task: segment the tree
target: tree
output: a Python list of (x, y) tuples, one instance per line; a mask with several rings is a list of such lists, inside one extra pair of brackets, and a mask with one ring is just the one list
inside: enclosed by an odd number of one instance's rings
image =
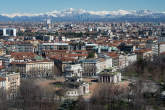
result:
[(87, 59), (88, 58), (94, 58), (95, 57), (95, 53), (93, 52), (89, 52), (88, 55)]
[(8, 105), (6, 104), (8, 104), (7, 100), (7, 96), (6, 91), (2, 88), (0, 88), (0, 110), (7, 110), (8, 109)]
[(23, 80), (21, 84), (20, 89), (18, 96), (15, 100), (14, 102), (15, 108), (22, 108), (24, 110), (56, 110), (58, 108), (58, 104), (56, 98), (56, 96), (53, 90), (50, 88), (45, 87), (45, 88), (40, 87), (38, 84), (36, 84), (34, 80)]

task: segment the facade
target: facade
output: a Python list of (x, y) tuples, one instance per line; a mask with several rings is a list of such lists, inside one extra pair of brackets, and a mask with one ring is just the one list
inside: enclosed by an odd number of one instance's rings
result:
[(65, 67), (65, 73), (66, 77), (77, 77), (81, 78), (82, 77), (83, 69), (81, 66), (81, 64), (72, 64), (74, 65), (69, 65)]
[(163, 44), (163, 42), (159, 44), (159, 54), (162, 53), (164, 53), (165, 51), (165, 41)]
[(1, 87), (5, 88), (3, 89), (7, 91), (7, 99), (12, 99), (16, 97), (17, 96), (17, 92), (19, 88), (20, 84), (20, 73), (17, 73), (14, 72), (10, 73), (3, 73), (0, 77), (1, 81), (0, 82)]
[(20, 73), (28, 76), (31, 77), (38, 75), (40, 76), (38, 77), (46, 76), (50, 74), (53, 74), (54, 70), (53, 72), (54, 68), (54, 62), (52, 61), (32, 61), (30, 62), (12, 62), (11, 65), (11, 71), (20, 72)]
[(112, 67), (118, 67), (119, 65), (119, 55), (113, 52), (109, 52), (111, 53), (108, 53), (108, 57), (109, 55), (111, 59), (112, 57)]
[(69, 50), (72, 50), (70, 51), (75, 50), (86, 50), (86, 47), (84, 42), (73, 42), (69, 44)]
[(131, 54), (119, 55), (119, 66), (117, 66), (121, 69), (122, 69), (137, 61), (137, 55), (133, 53)]
[(69, 48), (69, 44), (67, 43), (41, 43), (43, 44), (39, 44), (38, 49), (39, 53), (40, 53), (44, 50), (68, 50)]
[(79, 86), (72, 88), (68, 88), (68, 90), (66, 92), (66, 96), (69, 97), (75, 97), (82, 96), (89, 93), (89, 84), (87, 83), (82, 83), (78, 84), (75, 84)]
[(2, 56), (6, 54), (6, 50), (2, 48), (0, 48), (0, 56)]
[(35, 52), (35, 49), (33, 45), (31, 44), (19, 44), (17, 45), (16, 46), (16, 52)]
[(158, 41), (159, 43), (164, 42), (165, 42), (165, 32), (163, 32), (162, 31), (161, 36), (158, 37)]
[(2, 57), (0, 57), (1, 61), (2, 59), (2, 63), (4, 67), (4, 68), (8, 69), (8, 68), (10, 64), (14, 59), (13, 57), (12, 59), (10, 55), (6, 55)]
[(0, 77), (0, 89), (2, 89), (6, 88), (6, 79), (2, 77)]
[(160, 48), (158, 43), (155, 43), (153, 47), (151, 48), (153, 53), (153, 55), (158, 56), (160, 52), (159, 53), (159, 48)]
[(137, 61), (137, 55), (134, 53), (130, 54), (127, 55), (128, 65), (129, 65)]
[(99, 82), (104, 83), (116, 83), (121, 82), (121, 73), (115, 70), (111, 69), (106, 69), (102, 71), (99, 75)]
[(110, 58), (100, 58), (96, 59), (88, 59), (80, 61), (83, 69), (84, 70), (83, 73), (84, 76), (94, 76), (98, 75), (101, 71), (107, 68), (112, 67), (112, 59)]
[[(165, 52), (165, 42), (162, 41), (164, 41), (163, 38), (165, 38), (164, 36), (162, 39), (161, 37), (161, 41), (155, 42), (151, 41), (153, 42), (148, 42), (146, 45), (147, 50), (148, 49), (152, 49), (152, 54), (155, 56), (157, 56), (164, 52)], [(160, 40), (160, 39), (159, 38), (159, 40)]]
[(12, 28), (2, 28), (4, 29), (0, 29), (0, 36), (16, 36), (16, 29)]
[(135, 52), (137, 55), (137, 59), (148, 59), (152, 58), (153, 54), (151, 49), (139, 49), (141, 50), (136, 50)]

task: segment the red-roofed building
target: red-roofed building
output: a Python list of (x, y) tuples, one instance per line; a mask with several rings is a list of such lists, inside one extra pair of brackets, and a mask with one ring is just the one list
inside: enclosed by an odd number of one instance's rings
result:
[(118, 54), (114, 52), (109, 52), (111, 53), (106, 54), (112, 58), (112, 66), (114, 67), (118, 67), (119, 65), (119, 55)]
[(19, 62), (22, 61), (26, 61), (24, 60), (29, 61), (34, 60), (37, 55), (35, 53), (31, 52), (15, 52), (11, 53), (11, 58), (14, 58), (14, 60)]
[(54, 63), (53, 61), (45, 60), (41, 60), (43, 61), (38, 61), (22, 62), (11, 62), (11, 71), (17, 72), (21, 72), (19, 73), (23, 74), (33, 77), (37, 75), (40, 77), (50, 74), (54, 74)]
[(145, 59), (149, 58), (149, 60), (152, 56), (152, 50), (150, 49), (141, 49), (139, 50), (135, 50), (135, 52), (137, 55), (137, 59)]
[(2, 77), (0, 77), (0, 89), (3, 88), (7, 87), (6, 86), (6, 79)]

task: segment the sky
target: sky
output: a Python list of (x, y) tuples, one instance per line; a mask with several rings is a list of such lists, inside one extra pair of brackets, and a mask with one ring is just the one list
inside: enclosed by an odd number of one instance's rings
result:
[(0, 13), (40, 13), (49, 12), (55, 10), (62, 10), (70, 8), (81, 9), (89, 10), (94, 11), (106, 11), (123, 10), (135, 10), (148, 9), (148, 10), (165, 12), (165, 0), (1, 0), (0, 7)]

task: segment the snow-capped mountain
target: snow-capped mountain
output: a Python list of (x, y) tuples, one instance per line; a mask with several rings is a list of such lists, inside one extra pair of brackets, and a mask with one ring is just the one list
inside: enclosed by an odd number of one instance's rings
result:
[(165, 12), (155, 12), (148, 10), (133, 10), (129, 11), (125, 10), (109, 11), (90, 11), (82, 9), (77, 9), (69, 8), (69, 9), (58, 11), (57, 10), (45, 13), (29, 14), (31, 13), (22, 13), (4, 14), (0, 14), (0, 21), (42, 21), (45, 19), (49, 18), (55, 21), (165, 21)]

